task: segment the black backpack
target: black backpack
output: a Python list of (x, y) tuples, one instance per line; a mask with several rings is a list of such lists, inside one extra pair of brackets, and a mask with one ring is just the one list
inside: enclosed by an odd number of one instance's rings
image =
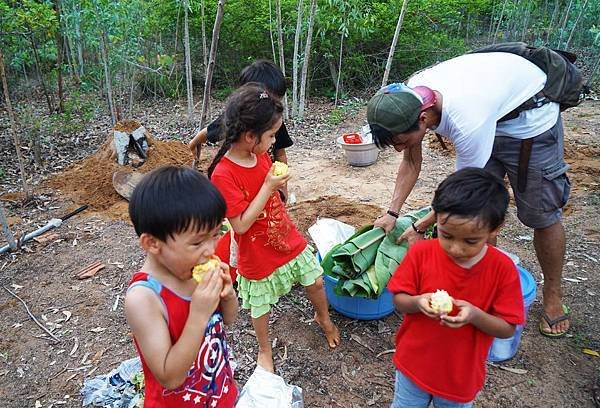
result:
[(580, 71), (574, 64), (577, 55), (566, 51), (550, 49), (546, 47), (532, 47), (522, 42), (509, 42), (490, 45), (470, 52), (471, 53), (504, 52), (515, 54), (521, 56), (539, 67), (547, 76), (546, 84), (541, 91), (498, 121), (503, 121), (515, 118), (523, 111), (539, 107), (549, 102), (555, 102), (559, 103), (561, 111), (579, 105), (589, 91), (583, 83), (583, 79)]

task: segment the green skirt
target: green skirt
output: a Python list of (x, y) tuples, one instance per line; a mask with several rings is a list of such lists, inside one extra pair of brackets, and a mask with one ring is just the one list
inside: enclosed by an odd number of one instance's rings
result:
[(298, 256), (286, 264), (278, 268), (270, 275), (260, 280), (253, 280), (247, 279), (240, 275), (237, 277), (239, 297), (241, 298), (241, 306), (245, 309), (250, 309), (251, 318), (257, 318), (269, 312), (272, 306), (278, 302), (280, 297), (290, 292), (295, 283), (299, 283), (303, 286), (311, 286), (322, 275), (323, 271), (312, 252), (312, 248), (308, 245)]

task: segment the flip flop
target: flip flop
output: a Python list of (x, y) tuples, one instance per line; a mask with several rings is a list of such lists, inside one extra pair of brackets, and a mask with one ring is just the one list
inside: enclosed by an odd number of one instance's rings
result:
[[(569, 307), (563, 304), (562, 307), (564, 314), (554, 319), (550, 319), (548, 315), (544, 311), (542, 314), (543, 320), (545, 320), (550, 328), (558, 323), (569, 319), (570, 310)], [(561, 333), (547, 333), (544, 329), (543, 321), (540, 321), (539, 326), (539, 330), (541, 334), (547, 337), (553, 338), (557, 338), (564, 337), (568, 330)]]
[(592, 392), (592, 398), (595, 405), (595, 407), (600, 408), (600, 376), (596, 381), (593, 387)]

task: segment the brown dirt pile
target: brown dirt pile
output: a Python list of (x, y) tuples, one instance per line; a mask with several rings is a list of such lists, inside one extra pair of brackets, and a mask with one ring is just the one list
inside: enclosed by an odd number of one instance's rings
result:
[[(118, 170), (146, 173), (157, 167), (170, 164), (181, 165), (191, 164), (191, 156), (188, 147), (179, 141), (162, 141), (147, 137), (149, 145), (148, 158), (144, 164), (135, 170), (129, 166), (119, 166), (114, 157), (112, 138), (112, 134), (101, 147), (98, 152), (88, 158), (74, 164), (61, 173), (50, 178), (47, 182), (48, 186), (59, 190), (80, 204), (88, 204), (91, 210), (101, 213), (111, 218), (120, 219), (128, 219), (127, 210), (128, 206), (127, 201), (118, 195), (112, 186), (112, 177), (114, 172)], [(121, 124), (119, 130), (128, 131), (136, 124)]]
[(327, 196), (314, 200), (303, 201), (291, 207), (287, 208), (288, 213), (294, 222), (297, 228), (303, 235), (306, 239), (311, 240), (308, 234), (308, 228), (314, 224), (318, 218), (332, 218), (358, 228), (368, 224), (372, 224), (382, 211), (380, 207), (373, 205), (355, 202), (345, 198), (337, 196)]

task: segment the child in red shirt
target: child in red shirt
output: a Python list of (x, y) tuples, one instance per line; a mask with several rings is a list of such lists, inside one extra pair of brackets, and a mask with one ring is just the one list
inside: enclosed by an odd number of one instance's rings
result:
[(191, 168), (170, 166), (157, 169), (145, 176), (135, 189), (129, 202), (129, 212), (141, 246), (147, 254), (140, 272), (134, 274), (125, 297), (125, 313), (142, 363), (145, 382), (145, 408), (165, 407), (233, 407), (238, 394), (229, 360), (229, 348), (226, 341), (224, 325), (230, 325), (237, 317), (238, 303), (227, 265), (222, 262), (219, 267), (207, 272), (199, 284), (192, 276), (192, 270), (197, 263), (204, 263), (213, 257), (226, 209), (223, 197), (206, 177)]
[(322, 328), (330, 347), (336, 347), (340, 340), (338, 329), (331, 321), (321, 275), (322, 269), (302, 236), (297, 230), (287, 213), (283, 202), (277, 191), (289, 180), (290, 174), (275, 176), (273, 164), (267, 152), (275, 141), (275, 135), (282, 122), (282, 106), (279, 99), (273, 98), (261, 84), (250, 83), (241, 87), (229, 98), (225, 112), (224, 121), (226, 125), (225, 140), (208, 170), (208, 175), (222, 193), (227, 204), (227, 217), (235, 233), (234, 237), (238, 245), (237, 263), (238, 271), (238, 289), (242, 302), (242, 308), (249, 309), (259, 346), (257, 364), (269, 371), (274, 372), (271, 344), (268, 333), (269, 312), (272, 306), (298, 282), (304, 286), (308, 297), (315, 309), (315, 320)]
[[(396, 338), (396, 349), (393, 360), (397, 370), (393, 407), (427, 407), (432, 401), (436, 407), (469, 407), (484, 383), (486, 358), (494, 337), (507, 338), (513, 335), (516, 325), (524, 323), (524, 308), (519, 276), (512, 260), (488, 243), (496, 238), (504, 219), (508, 204), (508, 193), (502, 181), (483, 169), (465, 168), (451, 175), (438, 186), (432, 204), (437, 218), (438, 238), (418, 242), (412, 246), (388, 283), (388, 288), (394, 295), (394, 304), (405, 316)], [(436, 290), (445, 290), (452, 297), (453, 309), (450, 313), (437, 312), (432, 308), (431, 297)]]

